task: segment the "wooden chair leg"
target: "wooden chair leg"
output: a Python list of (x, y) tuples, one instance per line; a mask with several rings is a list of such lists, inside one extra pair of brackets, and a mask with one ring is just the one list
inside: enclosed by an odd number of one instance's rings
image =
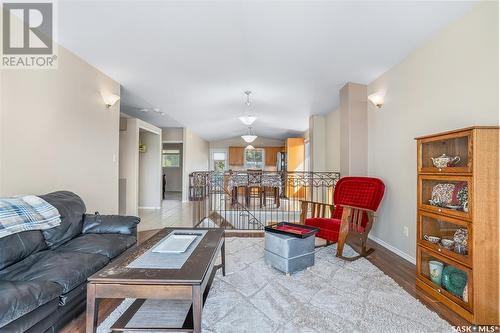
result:
[[(337, 257), (349, 261), (354, 261), (363, 257), (365, 257), (369, 255), (374, 252), (374, 249), (372, 248), (367, 249), (366, 247), (367, 237), (368, 234), (364, 234), (366, 235), (362, 235), (361, 242), (361, 250), (360, 248), (361, 253), (359, 255), (352, 257), (344, 257), (341, 252), (337, 251)], [(342, 248), (343, 250), (343, 245)]]
[(343, 255), (343, 251), (344, 247), (349, 231), (349, 224), (347, 218), (343, 217), (341, 221), (341, 226), (340, 226), (338, 243), (336, 256), (339, 257), (344, 258)]
[(361, 247), (361, 255), (359, 256), (365, 257), (374, 252), (374, 249), (372, 248), (368, 248), (368, 250), (366, 246), (367, 240), (367, 235), (369, 234), (365, 234), (363, 237)]

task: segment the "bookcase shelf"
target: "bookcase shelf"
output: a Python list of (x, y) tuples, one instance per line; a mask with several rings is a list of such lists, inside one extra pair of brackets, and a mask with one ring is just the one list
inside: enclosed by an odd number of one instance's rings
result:
[[(417, 286), (425, 291), (473, 324), (499, 325), (499, 182), (499, 127), (471, 127), (417, 138)], [(451, 160), (449, 164), (435, 166), (433, 159), (444, 155)]]

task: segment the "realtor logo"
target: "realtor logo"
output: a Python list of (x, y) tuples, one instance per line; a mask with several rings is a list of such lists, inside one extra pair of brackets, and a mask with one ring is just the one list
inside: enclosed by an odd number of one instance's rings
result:
[(55, 68), (55, 62), (58, 57), (54, 54), (53, 33), (54, 29), (53, 14), (53, 3), (48, 2), (26, 3), (11, 2), (7, 3), (3, 3), (2, 45), (2, 68)]

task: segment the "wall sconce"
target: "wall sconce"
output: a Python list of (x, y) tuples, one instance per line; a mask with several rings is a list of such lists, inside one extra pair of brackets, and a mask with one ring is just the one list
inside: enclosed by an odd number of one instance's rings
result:
[(120, 96), (113, 94), (103, 94), (101, 93), (103, 100), (107, 109), (111, 108), (120, 98)]
[(380, 108), (383, 106), (384, 102), (384, 95), (380, 93), (375, 93), (368, 96), (368, 100), (373, 104), (379, 108)]

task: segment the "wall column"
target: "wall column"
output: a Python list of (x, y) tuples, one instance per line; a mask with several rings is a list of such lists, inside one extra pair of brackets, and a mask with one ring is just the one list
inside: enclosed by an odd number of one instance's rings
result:
[(340, 168), (341, 176), (366, 176), (368, 172), (368, 136), (367, 95), (367, 86), (349, 82), (340, 91)]
[(326, 154), (326, 128), (325, 117), (321, 115), (314, 115), (309, 118), (309, 136), (310, 158), (310, 171), (316, 172), (320, 172), (327, 171), (326, 162), (327, 161)]

